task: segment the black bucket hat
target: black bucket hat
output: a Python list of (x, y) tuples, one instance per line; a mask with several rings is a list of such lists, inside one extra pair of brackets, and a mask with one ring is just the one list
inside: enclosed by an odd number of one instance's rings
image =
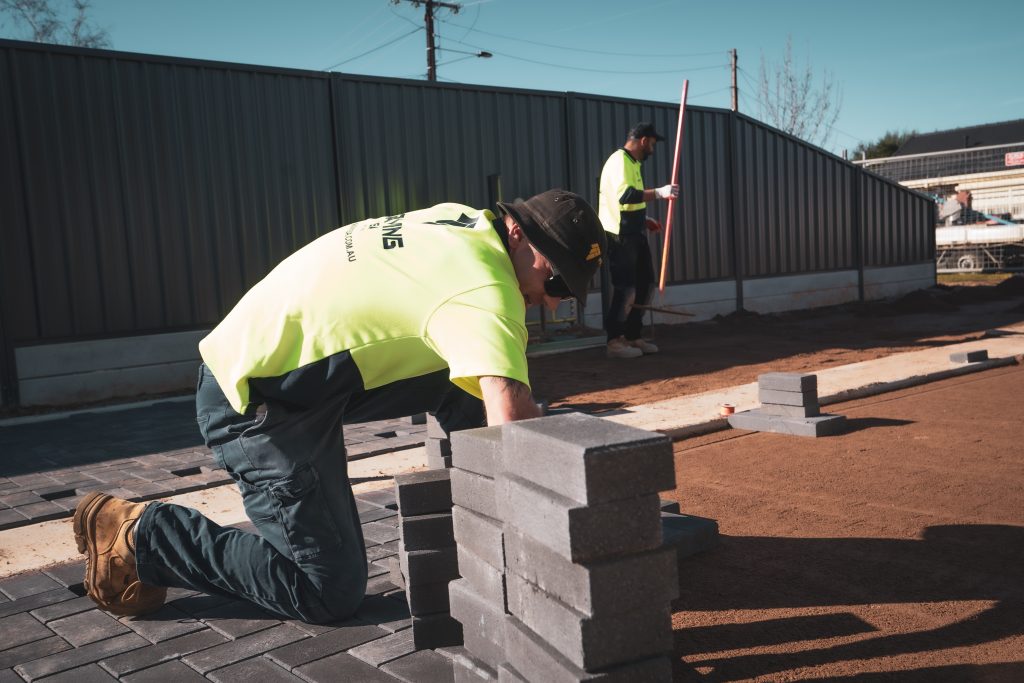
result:
[(605, 231), (594, 209), (580, 195), (560, 189), (553, 189), (525, 200), (517, 200), (511, 203), (498, 202), (498, 208), (513, 218), (536, 249), (551, 263), (556, 275), (561, 276), (573, 296), (585, 305), (589, 283), (600, 267), (607, 245)]

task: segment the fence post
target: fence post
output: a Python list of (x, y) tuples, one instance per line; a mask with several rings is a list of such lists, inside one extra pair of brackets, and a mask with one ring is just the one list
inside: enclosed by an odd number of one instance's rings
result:
[(862, 188), (864, 175), (864, 170), (854, 165), (852, 196), (852, 224), (854, 253), (858, 274), (858, 301), (865, 302), (864, 269), (864, 257), (865, 247), (864, 243), (863, 214), (862, 208), (863, 198)]
[(736, 311), (743, 310), (744, 303), (743, 290), (743, 268), (744, 260), (741, 254), (743, 243), (741, 231), (737, 225), (737, 195), (736, 191), (738, 163), (738, 147), (736, 139), (736, 130), (739, 124), (739, 118), (736, 112), (731, 111), (727, 114), (729, 121), (727, 140), (727, 156), (729, 163), (727, 198), (730, 237), (732, 254), (732, 265), (736, 287)]

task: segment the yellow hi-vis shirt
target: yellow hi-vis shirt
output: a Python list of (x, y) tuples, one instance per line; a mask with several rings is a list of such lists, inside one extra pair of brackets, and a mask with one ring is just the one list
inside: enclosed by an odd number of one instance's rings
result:
[(599, 218), (606, 231), (615, 234), (620, 234), (623, 212), (638, 212), (646, 210), (646, 204), (642, 199), (639, 203), (620, 204), (620, 200), (629, 189), (638, 190), (642, 194), (644, 187), (641, 171), (641, 163), (633, 158), (625, 149), (620, 148), (609, 157), (603, 166), (600, 178), (598, 209)]
[(449, 368), (451, 382), (480, 398), (479, 376), (503, 376), (529, 385), (526, 357), (525, 303), (509, 256), (492, 224), (493, 213), (450, 203), (405, 214), (366, 220), (331, 231), (292, 254), (249, 291), (219, 325), (199, 345), (201, 355), (234, 409), (241, 413), (250, 405), (250, 378), (275, 378), (324, 360), (354, 362), (364, 390)]

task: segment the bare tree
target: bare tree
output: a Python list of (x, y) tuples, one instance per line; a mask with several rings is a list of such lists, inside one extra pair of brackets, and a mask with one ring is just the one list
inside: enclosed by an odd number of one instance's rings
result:
[(788, 36), (782, 63), (769, 64), (762, 55), (760, 67), (760, 102), (762, 119), (776, 127), (799, 138), (823, 147), (827, 144), (832, 134), (832, 128), (838, 118), (842, 102), (842, 93), (828, 72), (823, 70), (820, 85), (815, 85), (814, 73), (810, 65), (798, 65), (793, 57), (792, 36)]
[(0, 14), (7, 15), (13, 22), (15, 26), (27, 28), (27, 39), (35, 42), (72, 45), (81, 47), (100, 48), (110, 47), (111, 43), (106, 29), (93, 27), (86, 16), (91, 6), (89, 0), (70, 0), (70, 8), (75, 14), (69, 18), (63, 18), (64, 8), (60, 7), (57, 0), (0, 0)]

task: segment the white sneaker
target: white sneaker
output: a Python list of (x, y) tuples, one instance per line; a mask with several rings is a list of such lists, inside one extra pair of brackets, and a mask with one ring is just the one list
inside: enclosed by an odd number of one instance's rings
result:
[(625, 342), (635, 348), (639, 349), (644, 355), (654, 354), (659, 352), (659, 348), (652, 342), (642, 339), (637, 339)]
[(622, 337), (612, 340), (607, 343), (606, 354), (608, 358), (614, 358), (629, 359), (641, 357), (643, 355), (643, 351), (627, 342)]

